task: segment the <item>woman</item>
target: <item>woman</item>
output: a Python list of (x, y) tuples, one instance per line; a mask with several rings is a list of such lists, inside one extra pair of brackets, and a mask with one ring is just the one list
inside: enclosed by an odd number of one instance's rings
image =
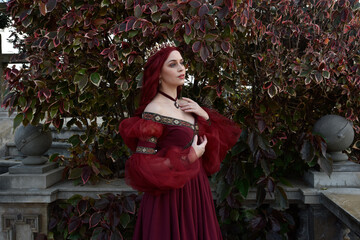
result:
[(177, 99), (185, 80), (186, 71), (183, 59), (178, 49), (171, 44), (163, 44), (151, 51), (144, 69), (143, 82), (140, 105), (136, 112), (136, 116), (122, 121), (119, 127), (119, 131), (126, 145), (134, 152), (126, 164), (125, 175), (127, 183), (137, 190), (144, 192), (139, 211), (133, 239), (164, 240), (197, 240), (222, 239), (219, 225), (217, 221), (212, 195), (207, 176), (212, 174), (219, 170), (220, 164), (227, 152), (236, 142), (241, 132), (240, 128), (236, 124), (212, 110), (200, 107), (197, 103), (188, 98)]

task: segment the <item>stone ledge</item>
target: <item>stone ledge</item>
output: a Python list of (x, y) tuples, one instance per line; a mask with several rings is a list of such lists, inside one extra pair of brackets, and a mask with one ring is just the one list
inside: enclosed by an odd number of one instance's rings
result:
[(62, 178), (63, 167), (53, 169), (45, 173), (39, 174), (15, 174), (5, 173), (0, 175), (0, 189), (4, 190), (9, 189), (22, 189), (25, 193), (29, 189), (33, 188), (42, 189), (46, 189), (55, 184)]
[(349, 188), (357, 187), (360, 187), (360, 172), (333, 172), (330, 177), (324, 172), (313, 171), (309, 171), (305, 173), (304, 178), (307, 183), (311, 186), (315, 188), (340, 187)]
[[(63, 181), (45, 189), (38, 188), (18, 189), (4, 189), (0, 191), (0, 203), (27, 203), (31, 202), (48, 203), (61, 199), (67, 199), (76, 194), (97, 198), (99, 194), (106, 193), (120, 194), (121, 193), (130, 194), (134, 193), (137, 194), (138, 192), (127, 185), (123, 179), (115, 179), (110, 181), (102, 180), (99, 184), (93, 185), (81, 185), (75, 186), (72, 181)], [(310, 188), (303, 183), (299, 181), (297, 182), (293, 182), (292, 187), (283, 186), (290, 203), (319, 204), (322, 191)], [(247, 198), (245, 199), (244, 204), (256, 204), (256, 189), (250, 189)], [(266, 198), (266, 202), (269, 203), (273, 202), (275, 196), (271, 196), (267, 193)], [(214, 198), (216, 198), (216, 194), (213, 190)]]
[(360, 237), (360, 188), (348, 188), (346, 189), (330, 189), (327, 191), (322, 193), (321, 200), (322, 204), (348, 227), (355, 233)]

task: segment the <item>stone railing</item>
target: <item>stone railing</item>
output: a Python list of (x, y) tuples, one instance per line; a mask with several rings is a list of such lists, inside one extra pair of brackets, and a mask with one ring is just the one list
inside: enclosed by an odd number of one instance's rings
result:
[[(59, 199), (67, 199), (76, 194), (97, 198), (98, 194), (105, 193), (137, 193), (124, 183), (124, 179), (116, 179), (109, 181), (104, 180), (96, 185), (75, 186), (71, 181), (61, 181), (62, 168), (57, 167), (55, 163), (47, 163), (40, 166), (34, 166), (26, 168), (10, 167), (8, 172), (0, 175), (0, 239), (5, 240), (15, 239), (32, 240), (35, 233), (47, 233), (48, 215), (49, 205)], [(291, 181), (292, 187), (284, 187), (290, 204), (296, 204), (299, 210), (299, 224), (297, 228), (297, 240), (338, 239), (359, 239), (360, 233), (360, 212), (359, 208), (360, 200), (360, 185), (348, 182), (349, 186), (341, 186), (334, 187), (322, 185), (321, 181), (317, 181), (317, 187), (311, 186), (308, 175), (306, 180)], [(256, 205), (256, 189), (251, 189), (244, 203), (244, 207), (251, 207)], [(322, 172), (310, 172), (310, 176), (324, 175)], [(267, 196), (266, 200), (269, 204), (273, 204), (273, 197)], [(350, 172), (359, 179), (360, 172)], [(343, 172), (344, 176), (350, 174), (349, 172)]]

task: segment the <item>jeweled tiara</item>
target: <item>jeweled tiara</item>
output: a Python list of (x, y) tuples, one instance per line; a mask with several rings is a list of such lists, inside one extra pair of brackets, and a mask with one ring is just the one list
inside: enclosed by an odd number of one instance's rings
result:
[(151, 48), (146, 50), (145, 54), (145, 58), (148, 59), (154, 55), (159, 51), (164, 48), (169, 47), (176, 47), (175, 43), (173, 41), (169, 41), (169, 40), (165, 42), (158, 44), (160, 43), (157, 43), (152, 47)]

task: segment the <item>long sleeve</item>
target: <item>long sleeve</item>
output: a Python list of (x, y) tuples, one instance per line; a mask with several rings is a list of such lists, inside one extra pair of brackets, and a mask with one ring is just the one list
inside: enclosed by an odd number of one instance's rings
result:
[(195, 152), (191, 146), (185, 149), (175, 146), (161, 149), (157, 149), (157, 140), (163, 135), (163, 125), (152, 121), (134, 117), (121, 121), (119, 128), (119, 132), (123, 139), (125, 144), (131, 149), (133, 153), (127, 161), (125, 167), (125, 177), (127, 184), (140, 191), (150, 192), (154, 194), (159, 194), (163, 191), (182, 187), (200, 171), (200, 163), (197, 159)]
[(202, 160), (203, 166), (207, 174), (210, 175), (216, 172), (220, 169), (220, 165), (226, 155), (228, 150), (236, 143), (241, 134), (241, 130), (239, 126), (235, 123), (229, 119), (223, 116), (214, 110), (203, 108), (209, 115), (209, 120), (207, 121), (201, 117), (198, 117), (199, 131), (199, 135), (201, 136), (205, 134), (208, 140), (208, 141), (204, 155), (202, 156), (203, 162)]

